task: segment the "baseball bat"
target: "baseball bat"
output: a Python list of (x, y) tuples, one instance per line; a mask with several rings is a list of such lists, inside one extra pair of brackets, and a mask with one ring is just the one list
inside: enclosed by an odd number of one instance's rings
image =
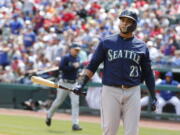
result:
[[(31, 81), (37, 84), (40, 84), (41, 85), (50, 87), (55, 88), (61, 88), (68, 91), (74, 92), (74, 90), (67, 88), (63, 86), (57, 84), (49, 80), (45, 79), (41, 77), (36, 76), (32, 76), (31, 79)], [(86, 92), (82, 92), (78, 95), (86, 96)]]

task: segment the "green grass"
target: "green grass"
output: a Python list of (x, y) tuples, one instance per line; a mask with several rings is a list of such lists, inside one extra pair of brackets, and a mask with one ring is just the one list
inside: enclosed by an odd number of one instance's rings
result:
[[(52, 121), (52, 125), (51, 127), (47, 127), (44, 123), (44, 119), (42, 118), (31, 117), (27, 116), (28, 117), (22, 116), (16, 116), (0, 115), (0, 134), (11, 135), (100, 135), (102, 134), (102, 130), (101, 129), (100, 124), (94, 123), (88, 123), (82, 122), (80, 123), (83, 128), (83, 130), (74, 132), (71, 129), (71, 121), (54, 120)], [(140, 135), (179, 135), (179, 131), (164, 130), (147, 128), (141, 128), (140, 131)], [(123, 135), (122, 130), (119, 130), (121, 131), (117, 134), (119, 135)]]

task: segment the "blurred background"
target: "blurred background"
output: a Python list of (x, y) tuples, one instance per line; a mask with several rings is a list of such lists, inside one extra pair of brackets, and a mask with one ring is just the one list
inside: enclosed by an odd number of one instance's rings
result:
[[(146, 42), (149, 49), (152, 62), (152, 66), (158, 81), (166, 78), (166, 72), (171, 71), (173, 75), (173, 80), (180, 81), (180, 0), (0, 0), (0, 86), (0, 107), (22, 109), (37, 111), (45, 111), (52, 102), (56, 95), (56, 91), (54, 89), (32, 84), (30, 77), (34, 74), (53, 81), (57, 81), (61, 75), (57, 74), (58, 66), (62, 56), (68, 53), (70, 45), (74, 42), (80, 43), (82, 49), (80, 55), (82, 65), (86, 66), (100, 40), (107, 36), (118, 32), (119, 15), (122, 10), (128, 7), (135, 8), (140, 16), (138, 22), (138, 27), (134, 35)], [(97, 110), (97, 114), (99, 113), (99, 95), (101, 88), (100, 79), (101, 81), (101, 66), (97, 74), (86, 89), (89, 89), (87, 97), (81, 97), (81, 112), (92, 113), (96, 112), (91, 110)], [(177, 97), (176, 103), (172, 103), (167, 100), (167, 104), (163, 106), (163, 111), (160, 115), (163, 119), (178, 120), (180, 111), (175, 108), (180, 108), (180, 87), (169, 84), (162, 86), (157, 82), (157, 95), (161, 97), (160, 90), (173, 92), (173, 96)], [(159, 113), (153, 115), (147, 104), (142, 108), (144, 111), (141, 116), (158, 116)], [(60, 108), (66, 110), (70, 108), (69, 98)], [(146, 87), (142, 84), (142, 98), (147, 95)]]

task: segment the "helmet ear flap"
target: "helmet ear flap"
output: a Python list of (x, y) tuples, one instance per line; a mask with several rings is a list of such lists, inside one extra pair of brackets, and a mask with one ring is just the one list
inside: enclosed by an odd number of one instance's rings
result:
[(129, 32), (132, 32), (136, 29), (137, 25), (137, 23), (135, 21), (132, 25), (127, 28), (128, 33)]

